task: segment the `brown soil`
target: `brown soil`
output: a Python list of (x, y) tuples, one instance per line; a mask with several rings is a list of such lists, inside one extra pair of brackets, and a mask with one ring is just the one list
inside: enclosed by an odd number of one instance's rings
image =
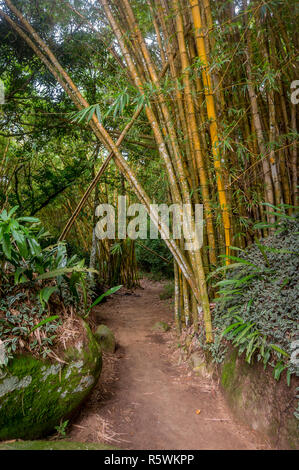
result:
[(165, 321), (172, 325), (172, 311), (168, 301), (163, 301), (158, 297), (163, 291), (163, 284), (146, 280), (142, 280), (142, 287), (131, 293), (120, 291), (96, 309), (95, 316), (97, 324), (104, 323), (114, 331), (118, 344), (116, 355), (105, 355), (102, 375), (97, 386), (78, 417), (72, 424), (69, 436), (74, 441), (92, 442), (105, 441), (123, 449), (173, 449), (266, 449), (270, 447), (262, 437), (250, 429), (236, 423), (229, 412), (217, 387), (211, 380), (198, 377), (184, 363), (178, 364), (179, 352), (174, 331), (162, 333), (151, 330), (156, 321)]

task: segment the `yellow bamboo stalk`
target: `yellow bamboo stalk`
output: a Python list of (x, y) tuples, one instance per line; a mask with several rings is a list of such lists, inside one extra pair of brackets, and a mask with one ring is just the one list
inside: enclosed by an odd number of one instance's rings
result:
[(206, 214), (207, 230), (210, 247), (210, 258), (212, 263), (216, 265), (215, 238), (212, 217), (212, 211), (210, 203), (210, 199), (208, 186), (208, 182), (206, 174), (197, 125), (195, 114), (195, 110), (192, 93), (189, 74), (189, 69), (190, 65), (185, 42), (183, 19), (179, 11), (177, 0), (173, 0), (173, 4), (176, 14), (176, 30), (179, 47), (182, 69), (184, 88), (186, 105), (188, 113), (188, 120), (187, 124), (189, 127), (199, 174), (200, 181), (200, 185), (202, 192), (202, 196)]
[(163, 41), (161, 37), (160, 31), (156, 18), (155, 12), (152, 5), (151, 0), (147, 0), (147, 3), (150, 10), (153, 23), (157, 39), (158, 45), (160, 50), (162, 65), (165, 66), (166, 60), (165, 54), (163, 46)]
[(178, 336), (181, 332), (181, 326), (180, 305), (180, 293), (179, 270), (176, 262), (174, 260), (174, 282), (175, 286), (174, 293), (174, 308), (175, 320)]
[[(222, 172), (222, 164), (219, 149), (219, 142), (218, 131), (215, 107), (214, 98), (211, 84), (211, 80), (208, 69), (208, 61), (203, 34), (202, 33), (202, 25), (200, 9), (198, 0), (189, 0), (191, 9), (193, 22), (195, 30), (195, 37), (198, 55), (202, 64), (202, 75), (206, 100), (208, 117), (210, 121), (210, 131), (214, 164), (216, 175), (216, 179), (221, 210), (225, 237), (226, 255), (229, 255), (231, 242), (230, 233), (231, 228), (230, 221), (230, 217), (223, 177)], [(225, 263), (229, 264), (229, 260), (227, 258)]]

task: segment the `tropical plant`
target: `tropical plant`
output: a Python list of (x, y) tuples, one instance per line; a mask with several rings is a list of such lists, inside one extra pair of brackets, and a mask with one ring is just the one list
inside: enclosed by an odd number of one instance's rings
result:
[(64, 420), (66, 421), (62, 421), (58, 426), (55, 426), (55, 430), (56, 430), (59, 437), (61, 438), (65, 438), (67, 433), (67, 429), (69, 422), (69, 420)]
[(266, 335), (263, 335), (258, 329), (255, 322), (247, 322), (237, 315), (234, 315), (234, 319), (239, 320), (230, 325), (223, 331), (221, 336), (225, 336), (238, 350), (239, 354), (245, 353), (245, 360), (249, 363), (251, 363), (253, 357), (257, 357), (258, 361), (262, 360), (265, 370), (271, 358), (271, 353), (275, 353), (277, 357), (275, 366), (274, 367), (274, 379), (279, 380), (282, 372), (287, 368), (287, 382), (290, 386), (290, 380), (291, 372), (288, 368), (288, 363), (283, 361), (283, 357), (289, 359), (290, 355), (280, 347), (274, 344), (268, 343)]
[(240, 250), (240, 256), (230, 256), (231, 264), (216, 269), (209, 277), (223, 277), (214, 285), (219, 288), (214, 315), (214, 326), (217, 332), (213, 355), (223, 358), (223, 348), (219, 345), (224, 338), (237, 348), (240, 354), (244, 354), (245, 359), (249, 364), (255, 359), (262, 361), (265, 367), (269, 364), (274, 367), (274, 377), (278, 380), (285, 369), (288, 385), (291, 376), (295, 371), (290, 359), (292, 341), (296, 340), (297, 330), (297, 318), (298, 312), (297, 305), (298, 291), (296, 287), (296, 280), (298, 268), (298, 217), (285, 214), (285, 207), (273, 207), (279, 218), (275, 225), (275, 232), (270, 237), (256, 241), (248, 250)]
[[(8, 212), (4, 210), (0, 215), (0, 267), (1, 281), (0, 312), (0, 328), (1, 344), (4, 348), (1, 366), (7, 365), (9, 359), (20, 349), (26, 347), (34, 353), (38, 353), (44, 357), (51, 353), (51, 349), (56, 339), (56, 333), (61, 324), (62, 317), (61, 312), (74, 309), (77, 314), (86, 319), (93, 307), (102, 301), (104, 297), (112, 294), (123, 286), (118, 286), (110, 289), (95, 299), (93, 303), (87, 274), (91, 272), (97, 273), (97, 271), (84, 267), (84, 260), (79, 260), (76, 255), (68, 256), (66, 244), (60, 243), (41, 247), (41, 241), (45, 245), (48, 235), (40, 225), (38, 218), (16, 217), (17, 207)], [(37, 339), (32, 339), (35, 334)]]

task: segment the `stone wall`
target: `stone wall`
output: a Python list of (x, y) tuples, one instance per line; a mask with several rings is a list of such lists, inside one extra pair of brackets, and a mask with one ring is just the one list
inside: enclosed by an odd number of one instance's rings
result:
[(250, 426), (255, 430), (267, 436), (274, 448), (282, 449), (299, 449), (299, 423), (293, 414), (297, 404), (296, 389), (299, 385), (298, 377), (292, 376), (290, 387), (287, 385), (285, 372), (277, 382), (273, 376), (273, 367), (267, 367), (265, 371), (263, 365), (256, 361), (252, 364), (248, 364), (242, 357), (239, 357), (236, 350), (230, 349), (219, 371), (222, 390), (229, 406), (238, 420), (245, 423)]

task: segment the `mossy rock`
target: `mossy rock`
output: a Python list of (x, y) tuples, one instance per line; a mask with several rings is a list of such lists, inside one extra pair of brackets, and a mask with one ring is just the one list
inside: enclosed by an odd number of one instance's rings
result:
[(213, 373), (213, 368), (212, 366), (207, 364), (205, 361), (204, 355), (201, 354), (197, 352), (195, 352), (190, 356), (189, 363), (195, 374), (203, 378), (208, 378), (212, 377)]
[(170, 330), (170, 326), (165, 322), (161, 321), (157, 322), (156, 322), (152, 328), (153, 330), (157, 331), (166, 332)]
[(47, 441), (38, 440), (34, 441), (23, 441), (9, 442), (0, 444), (0, 450), (58, 450), (117, 450), (116, 448), (105, 444), (99, 443), (90, 443), (67, 441), (68, 440)]
[(80, 342), (65, 352), (63, 359), (66, 363), (43, 361), (28, 355), (17, 356), (11, 360), (0, 378), (0, 440), (21, 439), (37, 439), (50, 433), (61, 421), (71, 416), (87, 396), (96, 383), (101, 371), (102, 361), (100, 348), (87, 325), (84, 321), (86, 335)]
[(229, 390), (234, 387), (231, 385), (234, 384), (235, 374), (236, 370), (236, 366), (238, 355), (238, 354), (237, 350), (234, 350), (229, 356), (226, 360), (222, 368), (221, 379), (221, 383), (223, 387), (225, 390)]
[(99, 326), (98, 326), (94, 335), (98, 343), (101, 347), (103, 351), (111, 353), (114, 353), (116, 348), (116, 342), (115, 337), (112, 331), (105, 325), (101, 325)]

